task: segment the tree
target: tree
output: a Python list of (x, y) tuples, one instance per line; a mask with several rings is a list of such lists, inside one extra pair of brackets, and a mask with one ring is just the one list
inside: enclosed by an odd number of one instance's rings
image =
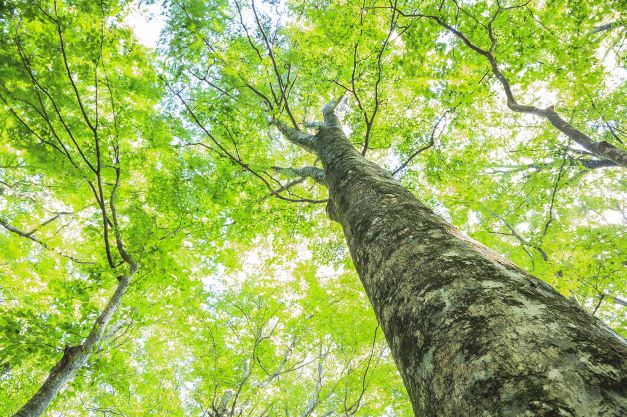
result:
[[(206, 74), (217, 68), (213, 88), (227, 94), (230, 77), (238, 79), (262, 101), (269, 112), (283, 111), (291, 123), (274, 122), (287, 139), (312, 153), (322, 162), (324, 170), (312, 166), (276, 169), (291, 176), (310, 177), (329, 188), (328, 215), (342, 225), (353, 261), (383, 329), (410, 396), (416, 415), (475, 415), (486, 413), (505, 415), (599, 415), (624, 412), (626, 405), (620, 376), (624, 367), (625, 342), (547, 285), (482, 246), (468, 240), (416, 199), (385, 170), (362, 158), (369, 148), (373, 124), (381, 103), (379, 88), (382, 77), (382, 57), (394, 31), (398, 17), (425, 17), (436, 21), (489, 61), (492, 72), (505, 89), (508, 104), (513, 110), (546, 116), (555, 127), (586, 149), (622, 165), (624, 150), (602, 151), (557, 115), (551, 107), (546, 110), (518, 104), (492, 53), (496, 45), (493, 24), (501, 12), (513, 8), (500, 6), (490, 16), (487, 33), (492, 42), (488, 50), (479, 48), (460, 32), (435, 15), (401, 13), (396, 2), (390, 3), (389, 31), (376, 53), (373, 109), (367, 112), (355, 84), (359, 39), (355, 45), (350, 87), (333, 81), (353, 96), (363, 116), (365, 135), (362, 151), (358, 152), (344, 135), (339, 119), (334, 113), (340, 99), (324, 107), (324, 122), (305, 122), (304, 126), (320, 128), (316, 135), (301, 130), (288, 98), (294, 87), (292, 62), (281, 63), (274, 48), (290, 50), (279, 31), (263, 21), (253, 1), (251, 8), (260, 45), (256, 44), (247, 28), (241, 6), (235, 5), (247, 41), (261, 63), (268, 62), (271, 78), (268, 95), (246, 77), (264, 78), (251, 73), (243, 74), (240, 66), (232, 63), (240, 51), (220, 43), (220, 30), (197, 34), (197, 39), (208, 48), (214, 60)], [(212, 130), (204, 126), (193, 106), (177, 90), (177, 95), (191, 118), (218, 147), (219, 142)], [(594, 364), (587, 365), (563, 360), (574, 350), (583, 357), (595, 357)], [(513, 236), (539, 252), (546, 261), (549, 257), (540, 247), (525, 240), (510, 226)], [(226, 154), (245, 169), (253, 170), (237, 155)], [(192, 9), (180, 6), (189, 22), (195, 21)], [(181, 68), (195, 65), (182, 57)], [(190, 73), (203, 82), (210, 76), (196, 76), (191, 68)], [(239, 61), (257, 60), (253, 54)]]
[[(166, 2), (161, 10), (168, 21), (157, 51), (140, 48), (125, 23), (131, 6), (124, 3), (57, 2), (13, 2), (1, 11), (2, 41), (0, 180), (2, 184), (0, 299), (3, 367), (0, 403), (7, 414), (36, 401), (39, 385), (64, 370), (48, 409), (95, 415), (408, 415), (409, 404), (391, 363), (394, 356), (417, 415), (501, 413), (611, 415), (625, 408), (619, 369), (624, 369), (624, 343), (583, 309), (624, 333), (624, 315), (621, 310), (623, 230), (617, 219), (624, 210), (621, 160), (624, 92), (619, 70), (623, 57), (620, 4), (611, 2), (443, 3), (360, 2)], [(379, 344), (373, 315), (342, 243), (344, 235), (367, 294), (388, 341), (391, 355)], [(451, 227), (450, 222), (570, 296), (569, 302), (545, 284)], [(98, 324), (110, 295), (126, 292), (115, 315)], [(139, 267), (120, 292), (113, 290), (120, 272), (129, 270), (124, 253)], [(310, 153), (275, 139), (268, 117), (282, 134)], [(324, 112), (324, 122), (312, 121), (328, 97), (337, 98)], [(516, 113), (516, 109), (555, 119), (548, 122)], [(324, 206), (341, 228), (327, 220)]]
[[(361, 148), (419, 194), (427, 204), (440, 209), (467, 232), (531, 270), (565, 293), (586, 299), (610, 291), (611, 273), (622, 268), (614, 257), (601, 255), (621, 249), (619, 228), (612, 219), (606, 231), (584, 223), (582, 217), (604, 222), (605, 213), (621, 216), (621, 173), (611, 161), (598, 159), (563, 136), (553, 126), (530, 117), (511, 117), (498, 93), (503, 87), (491, 75), (490, 63), (430, 19), (404, 19), (398, 12), (393, 17), (388, 3), (366, 7), (362, 3), (330, 4), (322, 14), (318, 3), (292, 4), (288, 10), (277, 6), (276, 15), (289, 16), (289, 24), (275, 23), (258, 10), (258, 23), (251, 7), (242, 2), (208, 5), (186, 2), (168, 8), (172, 23), (167, 29), (169, 46), (166, 73), (173, 90), (193, 111), (195, 118), (188, 118), (195, 137), (189, 145), (211, 132), (208, 151), (219, 154), (266, 181), (271, 193), (297, 200), (324, 201), (325, 194), (301, 188), (302, 176), (272, 188), (278, 179), (268, 167), (297, 165), (306, 161), (290, 160), (296, 153), (284, 146), (277, 157), (276, 145), (266, 145), (265, 115), (285, 112), (290, 124), (307, 122), (312, 107), (322, 106), (326, 98), (347, 92), (344, 120)], [(531, 4), (499, 13), (492, 25), (498, 43), (493, 52), (516, 75), (511, 84), (521, 100), (545, 101), (553, 96), (572, 111), (572, 118), (620, 147), (620, 119), (623, 90), (615, 87), (617, 74), (594, 56), (611, 56), (623, 33), (602, 32), (605, 36), (590, 36), (586, 29), (567, 43), (562, 40), (583, 27), (594, 28), (594, 19), (615, 15), (617, 8), (605, 3), (586, 15), (587, 7), (558, 3), (544, 6)], [(486, 28), (498, 6), (486, 11), (483, 4), (459, 8), (452, 2), (444, 2), (442, 10), (427, 4), (445, 20), (462, 26), (469, 37), (489, 40)], [(557, 14), (565, 18), (554, 26), (545, 22)], [(395, 108), (403, 108), (408, 118), (395, 117)], [(484, 22), (472, 19), (484, 13), (491, 17)], [(225, 13), (232, 16), (230, 25), (223, 25)], [(175, 109), (176, 116), (187, 118), (189, 113)], [(267, 43), (263, 37), (259, 25), (267, 32)], [(548, 262), (534, 246), (544, 250)]]
[[(206, 416), (269, 415), (309, 416), (316, 415), (364, 415), (381, 414), (384, 408), (401, 415), (408, 415), (407, 404), (390, 402), (393, 392), (403, 387), (395, 382), (384, 384), (387, 375), (394, 370), (394, 364), (382, 358), (388, 351), (372, 316), (362, 326), (369, 328), (367, 332), (351, 332), (349, 328), (335, 325), (326, 311), (292, 315), (301, 302), (296, 300), (281, 303), (277, 300), (289, 294), (294, 295), (293, 287), (304, 282), (312, 284), (302, 303), (317, 302), (322, 292), (328, 289), (316, 285), (316, 270), (305, 264), (300, 264), (293, 270), (296, 280), (282, 289), (262, 276), (247, 277), (240, 288), (226, 291), (218, 297), (210, 297), (204, 309), (198, 309), (199, 295), (184, 307), (186, 318), (167, 327), (157, 323), (145, 326), (140, 330), (147, 335), (148, 349), (133, 349), (131, 356), (145, 364), (159, 364), (162, 368), (146, 366), (146, 371), (129, 381), (134, 396), (114, 396), (102, 389), (84, 398), (85, 410), (106, 410), (124, 415), (141, 415), (138, 408), (157, 409), (157, 414), (194, 414)], [(343, 316), (350, 321), (370, 308), (366, 299), (350, 305), (355, 311)], [(116, 366), (117, 374), (124, 376), (126, 372), (133, 372), (133, 366), (124, 361)], [(182, 400), (171, 386), (181, 385), (184, 380), (186, 396)], [(164, 388), (157, 393), (153, 387), (155, 378)], [(168, 401), (159, 400), (167, 395)]]
[[(627, 409), (623, 378), (627, 348), (624, 340), (544, 283), (477, 243), (470, 241), (420, 202), (384, 170), (364, 158), (346, 138), (334, 110), (337, 103), (332, 103), (323, 110), (324, 120), (315, 136), (277, 124), (289, 140), (316, 154), (324, 164), (324, 173), (317, 174), (316, 179), (329, 188), (330, 199), (327, 208), (330, 217), (341, 224), (354, 262), (410, 395), (415, 415), (479, 415), (485, 413), (503, 415), (620, 415)], [(578, 359), (566, 359), (573, 353)]]
[[(134, 185), (133, 192), (144, 196), (152, 194), (152, 210), (160, 204), (160, 216), (173, 207), (160, 203), (149, 179), (156, 168), (141, 162), (139, 155), (147, 151), (138, 134), (151, 134), (154, 145), (158, 143), (158, 121), (151, 110), (158, 96), (150, 71), (140, 72), (138, 68), (147, 68), (144, 55), (138, 52), (128, 30), (121, 30), (115, 18), (119, 5), (85, 2), (70, 8), (56, 2), (15, 2), (0, 15), (3, 33), (0, 93), (4, 129), (2, 133), (2, 196), (8, 207), (0, 219), (0, 224), (9, 235), (3, 246), (7, 262), (2, 273), (2, 292), (8, 295), (2, 306), (8, 313), (1, 323), (6, 342), (1, 346), (8, 380), (25, 363), (41, 363), (44, 369), (36, 368), (32, 381), (23, 384), (6, 411), (19, 416), (40, 416), (65, 385), (112, 341), (125, 322), (120, 313), (123, 297), (139, 271), (145, 273), (172, 260), (164, 253), (160, 265), (151, 261), (159, 251), (176, 240), (179, 229), (171, 228), (169, 219), (153, 232), (147, 206), (132, 201), (124, 183), (141, 172), (147, 181)], [(154, 149), (152, 163), (169, 160), (167, 154)], [(21, 304), (14, 303), (18, 292), (25, 293)], [(168, 196), (177, 190), (166, 190), (160, 195)], [(31, 326), (38, 330), (25, 331)]]
[[(328, 318), (312, 326), (311, 311), (294, 302), (291, 309), (279, 312), (278, 289), (270, 284), (237, 294), (234, 283), (225, 281), (230, 291), (218, 297), (204, 288), (198, 276), (213, 274), (216, 261), (235, 269), (239, 262), (232, 248), (224, 248), (217, 257), (211, 248), (219, 239), (235, 244), (238, 238), (221, 230), (232, 222), (223, 207), (233, 207), (240, 191), (226, 181), (231, 173), (208, 169), (188, 152), (181, 155), (168, 143), (178, 124), (154, 111), (161, 87), (147, 61), (149, 56), (120, 25), (124, 5), (81, 2), (75, 8), (62, 2), (20, 3), (0, 21), (5, 32), (14, 34), (2, 40), (1, 92), (3, 125), (0, 173), (3, 210), (0, 220), (2, 247), (1, 293), (2, 366), (0, 410), (10, 416), (37, 416), (68, 405), (85, 413), (141, 413), (144, 408), (170, 416), (186, 412), (266, 414), (269, 409), (306, 416), (321, 408), (328, 413), (368, 413), (378, 406), (363, 404), (371, 395), (379, 399), (404, 395), (399, 381), (387, 382), (383, 369), (394, 372), (390, 359), (380, 359), (385, 349), (372, 317), (356, 331), (338, 327), (332, 331)], [(304, 276), (285, 298), (294, 297), (301, 284), (312, 289), (301, 296), (309, 305), (334, 289), (317, 285), (313, 270), (293, 273)], [(346, 321), (352, 315), (368, 313), (366, 300), (344, 298), (342, 313)], [(178, 390), (183, 370), (185, 383), (198, 393), (191, 402), (180, 400)], [(171, 390), (154, 389), (155, 381), (168, 382)], [(260, 384), (268, 393), (281, 392), (281, 396), (259, 396)], [(297, 400), (303, 394), (309, 398), (304, 405)], [(292, 335), (276, 327), (290, 327)], [(323, 316), (331, 317), (332, 309), (326, 309)], [(181, 342), (172, 350), (172, 339)], [(137, 366), (137, 361), (156, 366)], [(392, 408), (403, 411), (403, 404)]]

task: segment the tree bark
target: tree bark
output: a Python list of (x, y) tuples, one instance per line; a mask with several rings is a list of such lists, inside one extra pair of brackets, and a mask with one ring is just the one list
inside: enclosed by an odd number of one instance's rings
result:
[(13, 417), (37, 417), (43, 414), (46, 409), (56, 396), (59, 391), (66, 385), (87, 362), (90, 356), (97, 347), (98, 343), (103, 339), (105, 330), (112, 317), (118, 309), (123, 295), (137, 267), (133, 261), (129, 274), (118, 276), (118, 284), (114, 293), (94, 324), (89, 334), (82, 344), (75, 346), (66, 346), (62, 357), (52, 369), (44, 382), (37, 391)]
[(318, 132), (316, 151), (323, 163), (330, 196), (328, 215), (342, 225), (355, 266), (383, 330), (410, 397), (415, 416), (627, 416), (627, 344), (623, 339), (545, 283), (522, 270), (489, 249), (466, 237), (420, 202), (385, 170), (365, 159), (349, 142), (338, 125), (327, 125)]

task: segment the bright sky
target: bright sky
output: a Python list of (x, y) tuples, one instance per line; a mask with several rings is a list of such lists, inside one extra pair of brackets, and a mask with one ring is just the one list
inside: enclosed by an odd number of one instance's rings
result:
[(161, 2), (157, 1), (153, 4), (149, 5), (141, 4), (137, 1), (131, 5), (131, 12), (123, 21), (132, 29), (140, 43), (149, 48), (155, 48), (159, 39), (159, 35), (165, 24), (165, 18), (161, 15), (162, 9)]
[[(145, 46), (153, 49), (157, 46), (160, 32), (165, 27), (165, 19), (162, 15), (163, 8), (161, 0), (156, 0), (154, 4), (149, 5), (141, 4), (139, 0), (135, 0), (130, 7), (131, 13), (123, 20), (134, 32), (139, 42)], [(274, 20), (280, 23), (286, 23), (288, 18), (285, 2), (281, 1), (271, 5), (263, 2), (255, 5), (260, 14), (272, 16)], [(252, 11), (249, 7), (242, 10), (242, 17), (246, 26), (251, 27), (255, 25), (255, 19)]]

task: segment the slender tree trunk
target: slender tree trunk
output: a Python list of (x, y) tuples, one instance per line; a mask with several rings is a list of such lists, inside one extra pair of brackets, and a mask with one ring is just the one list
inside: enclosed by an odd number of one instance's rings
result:
[(39, 389), (13, 417), (36, 417), (42, 415), (48, 406), (56, 396), (59, 391), (75, 376), (77, 371), (83, 367), (88, 359), (88, 355), (83, 351), (82, 346), (67, 346), (60, 361), (52, 368), (49, 375)]
[(329, 215), (342, 225), (354, 263), (384, 332), (409, 394), (416, 416), (627, 416), (627, 343), (599, 321), (559, 294), (547, 284), (530, 275), (485, 247), (467, 238), (421, 203), (384, 170), (363, 158), (348, 141), (337, 124), (325, 124), (318, 133), (316, 151), (323, 163), (330, 194)]
[(37, 391), (13, 417), (37, 417), (43, 414), (46, 409), (55, 398), (57, 394), (76, 374), (87, 362), (90, 356), (97, 347), (98, 343), (103, 339), (105, 330), (111, 319), (119, 307), (123, 295), (137, 267), (135, 263), (131, 261), (131, 272), (127, 275), (118, 276), (118, 284), (112, 296), (94, 324), (88, 336), (81, 345), (73, 346), (66, 346), (62, 357), (52, 369), (46, 379)]

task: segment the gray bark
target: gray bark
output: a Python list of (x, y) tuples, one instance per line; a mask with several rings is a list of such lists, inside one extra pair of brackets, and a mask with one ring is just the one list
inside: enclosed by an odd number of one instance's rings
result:
[(323, 162), (330, 195), (328, 214), (342, 225), (355, 266), (383, 330), (410, 397), (416, 416), (627, 416), (627, 345), (623, 339), (540, 280), (532, 276), (485, 247), (463, 235), (424, 205), (380, 167), (368, 161), (352, 146), (333, 119), (332, 123), (321, 127), (316, 137), (315, 151)]
[(289, 167), (290, 168), (274, 167), (273, 168), (275, 171), (283, 173), (290, 176), (297, 177), (307, 177), (311, 178), (316, 182), (322, 185), (325, 185), (325, 176), (324, 171), (319, 168), (312, 166), (307, 166), (300, 168), (295, 168)]
[(39, 389), (13, 417), (39, 417), (54, 399), (59, 391), (76, 375), (77, 371), (85, 365), (90, 356), (96, 349), (99, 343), (103, 338), (105, 329), (119, 306), (123, 295), (136, 269), (136, 264), (132, 263), (130, 274), (118, 276), (118, 284), (115, 291), (93, 326), (89, 334), (82, 344), (75, 346), (66, 346), (62, 357), (52, 369), (49, 375)]
[(616, 21), (614, 22), (613, 22), (598, 26), (594, 28), (591, 32), (592, 33), (598, 33), (606, 31), (624, 26), (624, 23), (620, 21)]

